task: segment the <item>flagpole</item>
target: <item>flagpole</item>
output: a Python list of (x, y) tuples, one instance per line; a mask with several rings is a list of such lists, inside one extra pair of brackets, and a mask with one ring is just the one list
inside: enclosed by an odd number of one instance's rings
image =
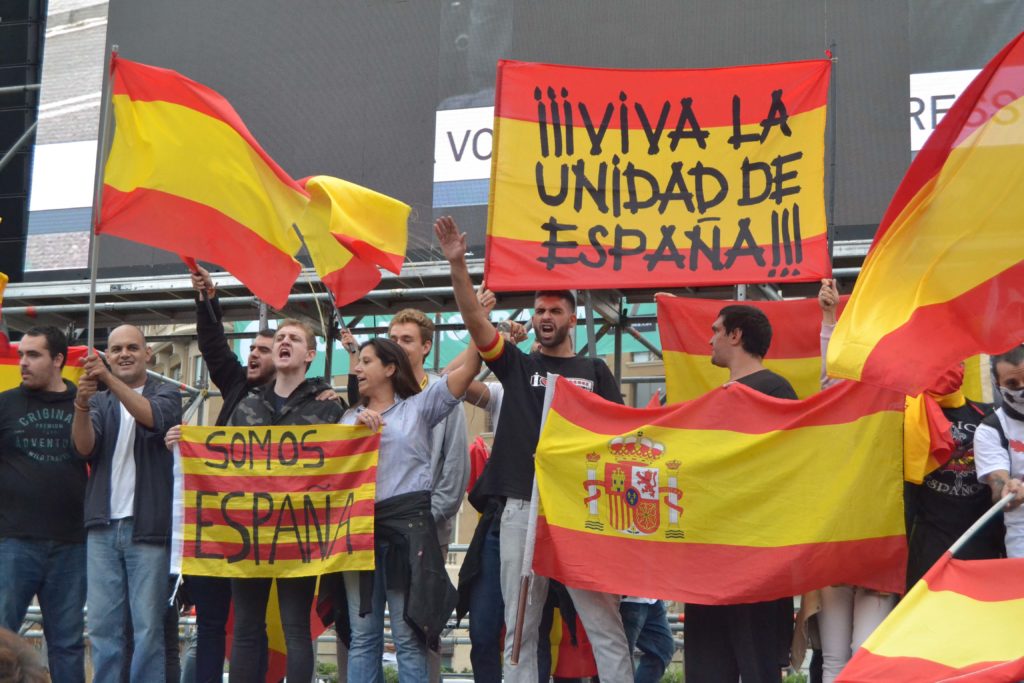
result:
[(107, 57), (100, 115), (101, 128), (97, 148), (97, 154), (94, 181), (94, 195), (90, 233), (90, 284), (87, 329), (87, 346), (89, 354), (95, 354), (95, 316), (99, 250), (97, 230), (100, 221), (103, 189), (103, 180), (111, 128), (111, 98), (113, 78), (113, 61), (118, 52), (118, 44), (113, 44)]
[[(539, 496), (536, 475), (536, 471), (533, 480), (528, 524), (521, 573), (520, 591), (518, 601), (517, 613), (514, 631), (511, 664), (518, 664), (521, 645), (523, 627), (533, 573), (532, 569), (535, 547)], [(539, 434), (538, 439), (543, 432), (547, 416), (553, 400), (556, 381), (559, 375), (552, 373), (548, 373)]]
[(1004, 509), (1013, 498), (1015, 494), (1009, 493), (997, 502), (983, 515), (952, 545), (948, 551), (950, 555), (954, 555), (992, 518)]

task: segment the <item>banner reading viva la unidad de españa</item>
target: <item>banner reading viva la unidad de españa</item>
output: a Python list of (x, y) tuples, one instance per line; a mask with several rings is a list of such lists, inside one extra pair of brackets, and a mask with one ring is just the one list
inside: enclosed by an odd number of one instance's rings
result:
[(263, 427), (183, 427), (179, 445), (181, 484), (176, 503), (174, 551), (180, 553), (181, 573), (244, 578), (309, 576), (339, 571), (372, 569), (374, 565), (373, 547), (375, 479), (380, 435), (360, 426), (328, 425), (267, 426)]
[(824, 202), (824, 139), (830, 62), (826, 60), (699, 70), (635, 70), (585, 68), (501, 60), (498, 68), (485, 281), (498, 291), (549, 288), (663, 287), (819, 279), (830, 274)]

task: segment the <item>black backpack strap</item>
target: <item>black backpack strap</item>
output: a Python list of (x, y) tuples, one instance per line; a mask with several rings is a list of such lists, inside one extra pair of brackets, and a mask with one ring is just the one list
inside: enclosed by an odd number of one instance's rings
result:
[(1001, 444), (1003, 448), (1009, 450), (1009, 441), (1006, 435), (997, 413), (993, 412), (982, 419), (981, 424), (994, 428), (999, 433)]

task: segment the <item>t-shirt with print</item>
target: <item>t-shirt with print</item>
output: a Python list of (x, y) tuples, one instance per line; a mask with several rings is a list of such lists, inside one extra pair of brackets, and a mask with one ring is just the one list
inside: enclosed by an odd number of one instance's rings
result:
[(538, 441), (548, 372), (558, 374), (582, 388), (595, 393), (610, 401), (623, 403), (619, 389), (607, 365), (601, 359), (549, 356), (538, 352), (527, 354), (497, 335), (495, 342), (480, 353), (494, 374), (501, 382), (504, 392), (499, 419), (486, 476), (480, 480), (480, 494), (527, 500), (531, 498), (534, 473), (533, 459)]
[(71, 426), (74, 414), (75, 387), (65, 380), (66, 391), (60, 392), (36, 391), (20, 386), (0, 393), (0, 538), (21, 538), (62, 542), (85, 542), (83, 518), (86, 471), (85, 461), (78, 457), (71, 441)]
[[(908, 586), (915, 582), (992, 504), (989, 486), (978, 481), (975, 466), (974, 437), (982, 418), (992, 410), (990, 405), (970, 402), (956, 408), (944, 408), (943, 413), (951, 423), (951, 432), (955, 445), (952, 455), (945, 464), (926, 476), (920, 485), (907, 485), (907, 505), (912, 517), (910, 521), (910, 554), (908, 560)], [(962, 559), (990, 559), (998, 556), (1002, 543), (1002, 525), (994, 521), (978, 532), (958, 555)]]
[[(1008, 442), (1008, 447), (1004, 447), (998, 431), (990, 425), (983, 423), (975, 431), (975, 464), (979, 480), (987, 484), (987, 475), (998, 470), (1007, 470), (1012, 478), (1021, 479), (1024, 475), (1024, 420), (1015, 419), (1007, 415), (1004, 408), (996, 409), (995, 415), (1001, 425)], [(1005, 540), (1007, 557), (1024, 557), (1024, 505), (1004, 512), (1004, 520), (1006, 528)]]

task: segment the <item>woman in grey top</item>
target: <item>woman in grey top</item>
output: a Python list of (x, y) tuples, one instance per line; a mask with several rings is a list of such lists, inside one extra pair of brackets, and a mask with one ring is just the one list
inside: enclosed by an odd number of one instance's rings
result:
[(343, 576), (351, 630), (347, 680), (372, 682), (383, 681), (382, 660), (383, 650), (384, 604), (388, 603), (401, 681), (408, 682), (427, 681), (426, 647), (435, 647), (457, 597), (444, 568), (430, 506), (431, 470), (431, 429), (459, 405), (461, 398), (480, 368), (480, 357), (472, 347), (465, 365), (421, 391), (404, 351), (395, 342), (377, 337), (361, 345), (354, 373), (359, 384), (360, 404), (343, 415), (341, 424), (362, 424), (381, 433), (375, 494), (375, 570), (371, 572), (348, 572)]

